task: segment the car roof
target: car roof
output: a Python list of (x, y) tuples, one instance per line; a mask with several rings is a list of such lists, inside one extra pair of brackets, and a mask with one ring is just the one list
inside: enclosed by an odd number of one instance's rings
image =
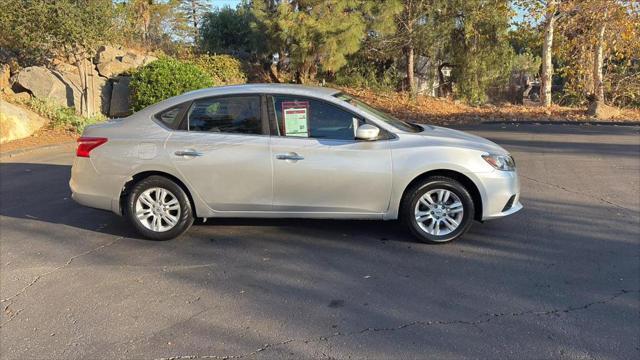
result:
[(340, 92), (339, 90), (325, 87), (300, 85), (296, 84), (273, 84), (258, 83), (254, 84), (248, 84), (221, 86), (202, 89), (189, 92), (183, 95), (191, 97), (212, 96), (224, 94), (249, 93), (277, 93), (312, 96), (321, 97), (332, 96)]

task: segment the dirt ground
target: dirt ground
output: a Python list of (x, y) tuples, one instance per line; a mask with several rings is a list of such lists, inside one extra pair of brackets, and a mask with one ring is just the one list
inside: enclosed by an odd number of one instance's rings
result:
[(75, 141), (79, 136), (77, 133), (66, 130), (58, 129), (53, 129), (45, 127), (29, 137), (12, 141), (6, 143), (0, 144), (0, 154), (11, 152), (13, 151), (51, 145), (66, 143)]

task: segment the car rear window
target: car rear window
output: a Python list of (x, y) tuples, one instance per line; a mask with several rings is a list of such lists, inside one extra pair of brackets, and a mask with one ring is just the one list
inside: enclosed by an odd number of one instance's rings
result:
[(186, 106), (184, 103), (179, 105), (175, 106), (161, 112), (155, 115), (155, 118), (167, 127), (174, 130), (178, 128), (180, 124), (180, 120), (182, 119), (182, 114)]

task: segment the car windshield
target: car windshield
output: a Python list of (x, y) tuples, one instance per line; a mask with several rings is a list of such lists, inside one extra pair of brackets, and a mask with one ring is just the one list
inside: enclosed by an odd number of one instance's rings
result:
[(380, 111), (353, 97), (341, 92), (334, 95), (337, 98), (343, 100), (367, 113), (372, 115), (397, 129), (402, 131), (415, 133), (424, 131), (421, 126), (403, 121), (396, 118), (384, 112)]

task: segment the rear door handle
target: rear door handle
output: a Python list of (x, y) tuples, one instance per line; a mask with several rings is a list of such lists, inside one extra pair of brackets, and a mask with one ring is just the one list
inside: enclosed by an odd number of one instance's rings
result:
[(180, 151), (176, 151), (174, 154), (177, 156), (188, 156), (195, 157), (202, 156), (203, 154), (203, 153), (193, 150), (182, 150)]
[(305, 159), (304, 158), (304, 157), (295, 153), (288, 153), (284, 154), (276, 154), (276, 159), (281, 160), (291, 160), (296, 161)]

